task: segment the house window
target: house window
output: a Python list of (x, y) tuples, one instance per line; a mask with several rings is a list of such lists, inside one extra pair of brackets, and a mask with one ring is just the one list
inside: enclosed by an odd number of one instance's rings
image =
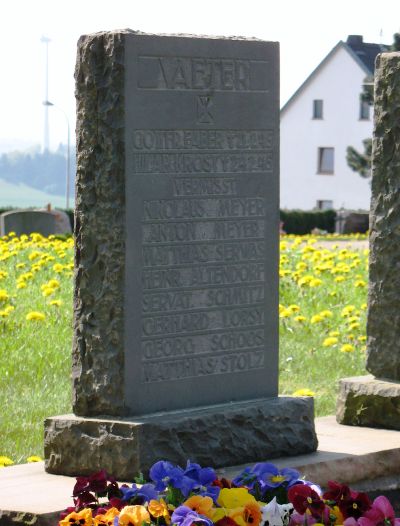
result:
[(322, 119), (323, 117), (323, 100), (315, 99), (317, 100), (313, 100), (313, 119)]
[(318, 169), (317, 173), (322, 174), (334, 174), (334, 147), (319, 147), (318, 150)]
[(317, 209), (320, 210), (329, 210), (333, 209), (333, 201), (331, 200), (317, 200)]
[(370, 104), (367, 102), (360, 99), (360, 105), (359, 116), (360, 120), (369, 120), (370, 118)]

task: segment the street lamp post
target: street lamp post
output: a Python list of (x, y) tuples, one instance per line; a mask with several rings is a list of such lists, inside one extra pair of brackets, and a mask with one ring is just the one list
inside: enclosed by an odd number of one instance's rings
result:
[(48, 100), (43, 101), (43, 105), (49, 107), (55, 107), (64, 114), (67, 124), (67, 151), (66, 174), (66, 188), (65, 192), (66, 204), (66, 209), (69, 209), (69, 205), (70, 183), (70, 125), (68, 117), (65, 111)]

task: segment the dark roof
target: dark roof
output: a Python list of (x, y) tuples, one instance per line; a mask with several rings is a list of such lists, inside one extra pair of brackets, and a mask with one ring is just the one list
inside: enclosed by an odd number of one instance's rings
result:
[(389, 46), (381, 44), (363, 42), (363, 35), (349, 35), (345, 44), (360, 60), (371, 75), (374, 73), (374, 69), (375, 59), (378, 54), (389, 50)]

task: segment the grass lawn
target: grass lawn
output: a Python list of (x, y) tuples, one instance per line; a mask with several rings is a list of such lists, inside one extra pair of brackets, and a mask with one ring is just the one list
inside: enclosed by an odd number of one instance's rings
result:
[[(0, 404), (2, 408), (0, 416), (0, 454), (9, 457), (16, 463), (25, 462), (29, 455), (43, 455), (43, 421), (44, 417), (71, 412), (71, 390), (70, 381), (72, 326), (72, 285), (73, 245), (71, 240), (46, 239), (34, 235), (29, 237), (0, 239)], [(316, 415), (334, 414), (336, 400), (337, 380), (342, 377), (365, 374), (365, 314), (367, 287), (367, 251), (332, 245), (328, 248), (316, 248), (316, 238), (285, 236), (281, 241), (280, 295), (280, 393), (289, 394), (305, 389), (315, 393)]]

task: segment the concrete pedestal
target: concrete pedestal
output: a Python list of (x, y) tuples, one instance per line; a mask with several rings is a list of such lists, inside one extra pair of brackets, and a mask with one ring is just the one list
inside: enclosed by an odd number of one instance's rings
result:
[(373, 427), (400, 430), (400, 382), (378, 379), (370, 375), (366, 376), (347, 378), (340, 381), (336, 415), (338, 423), (349, 425)]
[(314, 425), (312, 398), (283, 397), (217, 405), (189, 410), (155, 414), (136, 418), (116, 419), (104, 417), (90, 418), (67, 415), (48, 418), (45, 423), (45, 446), (46, 472), (65, 475), (86, 475), (102, 469), (122, 480), (130, 480), (140, 472), (146, 473), (155, 461), (165, 459), (184, 466), (188, 459), (206, 466), (220, 467), (260, 461), (264, 458), (274, 458), (314, 452), (318, 446)]

